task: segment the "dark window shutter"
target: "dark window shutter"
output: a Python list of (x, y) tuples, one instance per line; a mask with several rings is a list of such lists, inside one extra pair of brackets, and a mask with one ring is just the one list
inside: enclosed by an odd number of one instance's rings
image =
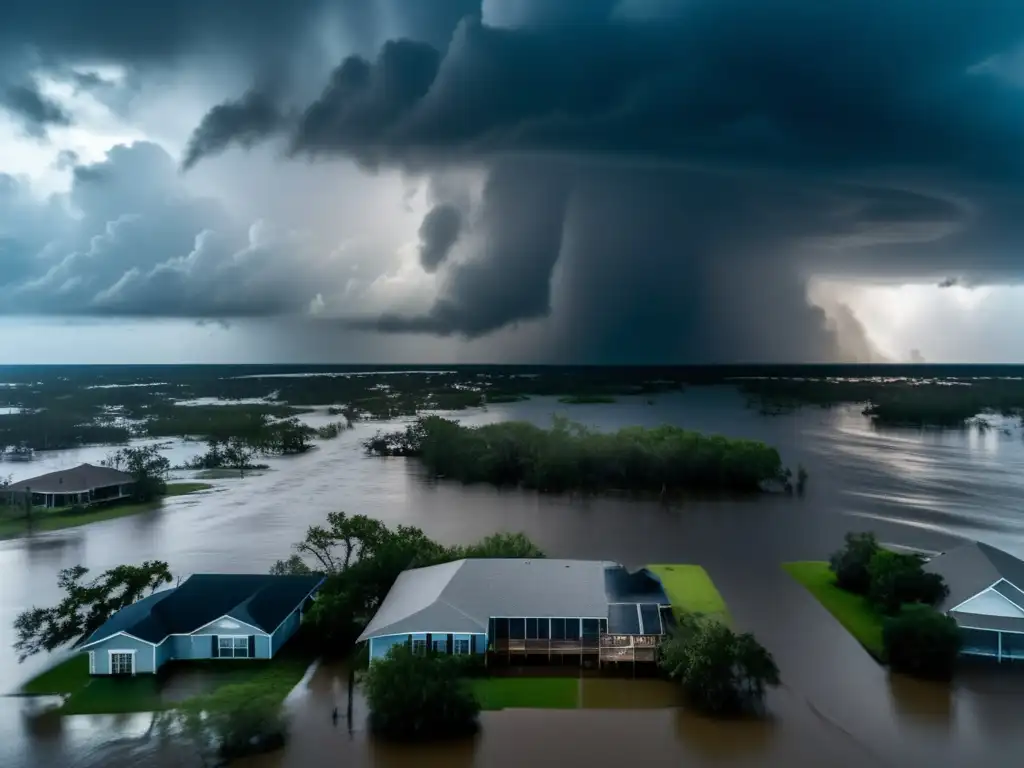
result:
[(427, 652), (432, 652), (433, 650), (432, 633), (426, 633), (425, 639), (425, 643)]
[(256, 639), (254, 635), (250, 635), (248, 638), (248, 652), (249, 658), (255, 658), (256, 654)]
[(454, 635), (450, 633), (447, 636), (447, 653), (450, 655), (454, 653)]
[(219, 658), (219, 643), (218, 636), (212, 634), (211, 639), (211, 658)]

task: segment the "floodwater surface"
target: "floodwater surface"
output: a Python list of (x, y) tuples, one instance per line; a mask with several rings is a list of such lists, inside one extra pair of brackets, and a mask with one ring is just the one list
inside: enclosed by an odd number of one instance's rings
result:
[[(697, 388), (654, 400), (622, 398), (617, 404), (564, 406), (546, 397), (457, 414), (466, 424), (520, 417), (545, 425), (555, 411), (601, 429), (668, 423), (703, 431), (764, 440), (778, 447), (787, 465), (803, 464), (811, 474), (806, 496), (686, 502), (669, 506), (620, 498), (579, 499), (428, 482), (412, 461), (366, 457), (358, 441), (386, 425), (362, 424), (302, 457), (272, 460), (273, 470), (258, 476), (217, 481), (213, 491), (170, 500), (158, 511), (0, 544), (0, 688), (12, 689), (51, 661), (37, 657), (19, 665), (11, 650), (11, 622), (19, 610), (56, 599), (56, 570), (80, 563), (98, 571), (126, 561), (165, 558), (178, 576), (203, 571), (263, 572), (331, 509), (368, 514), (390, 524), (410, 524), (447, 543), (468, 542), (498, 530), (524, 531), (552, 556), (619, 560), (633, 566), (656, 562), (689, 562), (704, 565), (721, 590), (739, 627), (755, 632), (779, 662), (784, 686), (769, 696), (770, 717), (760, 722), (713, 722), (671, 706), (672, 693), (656, 682), (583, 681), (594, 686), (582, 700), (595, 708), (563, 711), (509, 711), (484, 713), (480, 735), (471, 741), (412, 750), (377, 745), (366, 733), (364, 706), (355, 694), (353, 723), (332, 724), (330, 714), (337, 701), (345, 712), (346, 674), (323, 665), (290, 696), (294, 736), (285, 751), (243, 763), (258, 768), (337, 765), (408, 766), (622, 765), (673, 766), (1008, 766), (1020, 766), (1024, 740), (1018, 713), (1024, 704), (1024, 676), (1019, 669), (966, 669), (951, 688), (889, 675), (778, 565), (787, 560), (824, 558), (849, 530), (874, 530), (888, 543), (941, 552), (961, 537), (977, 538), (1024, 556), (1024, 443), (1019, 429), (975, 431), (875, 430), (855, 407), (804, 410), (770, 418), (744, 408), (742, 397), (728, 388)], [(37, 702), (0, 698), (0, 766), (183, 766), (195, 764), (195, 757), (160, 740), (148, 716), (59, 718), (24, 711)], [(100, 448), (42, 456), (32, 473), (102, 458), (109, 450)], [(196, 446), (172, 445), (172, 464), (199, 451)]]

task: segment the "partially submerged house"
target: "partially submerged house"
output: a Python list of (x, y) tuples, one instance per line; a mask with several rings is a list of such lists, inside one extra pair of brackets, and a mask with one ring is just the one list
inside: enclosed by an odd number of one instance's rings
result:
[(297, 631), (308, 604), (324, 580), (322, 576), (292, 576), (220, 574), (195, 574), (176, 587), (157, 592), (119, 611), (89, 636), (79, 650), (88, 654), (90, 675), (131, 675), (157, 672), (164, 663), (174, 660), (235, 659), (271, 659)]
[(1024, 659), (1024, 561), (985, 543), (972, 542), (936, 556), (925, 564), (924, 570), (942, 575), (950, 592), (938, 609), (955, 619), (963, 634), (962, 655), (992, 657), (998, 659)]
[(33, 506), (56, 508), (78, 505), (85, 506), (98, 503), (106, 503), (131, 498), (136, 482), (131, 474), (108, 467), (97, 466), (86, 463), (67, 470), (61, 470), (13, 483), (6, 488), (10, 503), (23, 502), (25, 494), (31, 494)]
[(658, 578), (646, 569), (631, 573), (616, 562), (546, 559), (467, 559), (403, 572), (358, 640), (368, 642), (370, 659), (383, 658), (393, 645), (408, 643), (414, 650), (453, 654), (491, 654), (511, 660), (578, 658), (582, 662), (654, 661), (657, 644), (666, 633), (671, 617), (668, 599)]

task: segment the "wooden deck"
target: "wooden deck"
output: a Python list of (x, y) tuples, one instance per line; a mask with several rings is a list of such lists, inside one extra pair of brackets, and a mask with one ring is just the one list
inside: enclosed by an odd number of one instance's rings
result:
[(492, 654), (504, 657), (524, 656), (533, 658), (538, 657), (578, 656), (582, 658), (590, 657), (599, 663), (610, 662), (655, 662), (657, 657), (657, 648), (662, 636), (642, 635), (616, 635), (604, 634), (594, 638), (586, 638), (578, 640), (518, 639), (498, 639), (493, 642)]

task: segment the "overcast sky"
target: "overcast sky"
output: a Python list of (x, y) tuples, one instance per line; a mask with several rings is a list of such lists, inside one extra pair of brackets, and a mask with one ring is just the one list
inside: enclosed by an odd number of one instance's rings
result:
[(1024, 3), (997, 0), (583, 0), (161, 0), (54, 0), (5, 8), (0, 29), (0, 363), (121, 362), (461, 362), (1024, 361)]

